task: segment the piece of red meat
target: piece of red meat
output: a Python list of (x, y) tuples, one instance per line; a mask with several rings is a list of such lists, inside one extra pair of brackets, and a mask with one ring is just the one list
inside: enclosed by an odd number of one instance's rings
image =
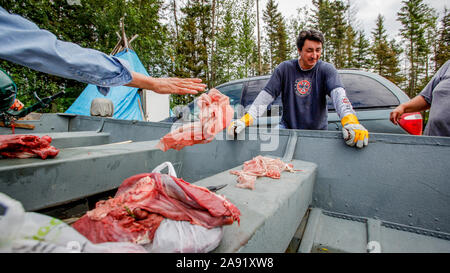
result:
[(0, 135), (0, 155), (7, 158), (22, 158), (39, 157), (45, 159), (48, 157), (55, 157), (59, 153), (59, 149), (56, 148), (50, 145), (52, 141), (51, 137), (46, 135), (41, 137), (36, 136), (32, 135)]
[(143, 173), (131, 177), (123, 181), (114, 198), (98, 202), (95, 209), (88, 212), (73, 224), (74, 228), (94, 243), (111, 242), (131, 242), (143, 244), (151, 242), (157, 229), (164, 218), (175, 220), (184, 221), (210, 228), (231, 224), (235, 221), (240, 221), (240, 211), (225, 198), (209, 191), (208, 189), (188, 183), (181, 179), (164, 174), (152, 173)]
[(286, 164), (281, 160), (277, 158), (272, 158), (260, 156), (256, 156), (251, 160), (244, 162), (242, 171), (236, 170), (231, 170), (230, 173), (238, 176), (237, 180), (238, 184), (235, 186), (242, 188), (254, 189), (254, 185), (257, 177), (267, 176), (278, 180), (281, 176), (281, 172), (285, 171), (294, 172), (292, 164)]
[(235, 112), (229, 103), (229, 98), (216, 89), (212, 89), (207, 93), (203, 94), (198, 98), (197, 103), (198, 107), (200, 108), (199, 121), (188, 123), (172, 131), (164, 136), (156, 146), (163, 151), (171, 149), (179, 150), (186, 146), (191, 146), (197, 144), (202, 144), (211, 142), (217, 133), (221, 132), (231, 121)]

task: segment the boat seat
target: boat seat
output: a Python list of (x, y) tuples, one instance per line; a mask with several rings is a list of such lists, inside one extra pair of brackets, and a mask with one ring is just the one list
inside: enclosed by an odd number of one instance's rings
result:
[(442, 252), (446, 253), (450, 252), (450, 234), (441, 232), (393, 223), (371, 218), (360, 217), (339, 213), (326, 211), (318, 208), (312, 208), (305, 229), (298, 252), (301, 253), (316, 253), (320, 252), (333, 253), (378, 253), (382, 252), (387, 253), (402, 253), (406, 252), (415, 253), (429, 253)]
[(223, 184), (228, 184), (222, 189), (218, 190), (217, 194), (223, 195), (241, 211), (240, 225), (236, 222), (228, 226), (224, 226), (224, 236), (220, 244), (213, 252), (229, 253), (234, 252), (256, 252), (260, 253), (273, 252), (285, 252), (312, 200), (313, 187), (316, 179), (317, 167), (315, 163), (298, 160), (293, 160), (285, 163), (292, 163), (295, 170), (302, 170), (294, 173), (282, 172), (280, 180), (266, 177), (260, 177), (256, 179), (254, 190), (240, 188), (236, 187), (237, 176), (230, 174), (230, 170), (242, 170), (242, 165), (236, 167), (198, 181), (194, 184), (201, 186), (217, 186)]
[(129, 141), (92, 146), (63, 148), (56, 157), (43, 160), (39, 158), (13, 159), (0, 159), (0, 191), (21, 202), (26, 211), (34, 211), (71, 202), (85, 197), (117, 188), (127, 178), (138, 173), (150, 172), (157, 166), (166, 161), (172, 162), (175, 168), (180, 168), (183, 154), (171, 151), (163, 152), (155, 146), (159, 140), (135, 142)]
[(41, 133), (31, 134), (41, 137), (47, 135), (51, 137), (52, 141), (51, 145), (59, 149), (65, 148), (78, 147), (99, 145), (106, 144), (110, 143), (110, 133), (91, 131), (73, 131), (71, 132), (59, 132)]

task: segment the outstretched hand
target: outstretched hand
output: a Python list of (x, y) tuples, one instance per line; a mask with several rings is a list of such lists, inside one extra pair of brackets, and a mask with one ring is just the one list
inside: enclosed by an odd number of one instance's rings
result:
[(132, 72), (132, 76), (133, 78), (131, 82), (127, 84), (127, 86), (136, 87), (153, 91), (160, 94), (181, 94), (179, 95), (188, 94), (198, 94), (198, 92), (204, 92), (207, 84), (203, 84), (201, 79), (195, 78), (155, 78), (144, 75), (136, 72)]
[(161, 94), (197, 94), (204, 91), (207, 85), (201, 83), (203, 80), (196, 78), (157, 78), (155, 86), (153, 90), (154, 91)]

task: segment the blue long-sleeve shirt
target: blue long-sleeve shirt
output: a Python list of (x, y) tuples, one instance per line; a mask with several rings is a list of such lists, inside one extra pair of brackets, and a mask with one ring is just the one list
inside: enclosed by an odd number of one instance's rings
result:
[(0, 58), (11, 62), (25, 66), (38, 71), (86, 83), (97, 85), (100, 92), (105, 95), (109, 90), (109, 87), (120, 86), (128, 83), (132, 80), (131, 71), (128, 63), (124, 60), (114, 57), (93, 49), (85, 48), (73, 43), (58, 40), (56, 36), (49, 31), (41, 29), (34, 23), (16, 14), (11, 14), (0, 6)]

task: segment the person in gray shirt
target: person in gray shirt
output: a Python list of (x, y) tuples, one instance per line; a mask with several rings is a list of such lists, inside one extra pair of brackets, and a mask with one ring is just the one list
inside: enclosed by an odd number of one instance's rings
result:
[(401, 104), (391, 112), (390, 117), (391, 122), (397, 125), (402, 114), (406, 113), (422, 111), (430, 109), (428, 122), (423, 133), (424, 135), (433, 136), (441, 136), (450, 137), (450, 60), (448, 60), (436, 73), (423, 90), (415, 97), (409, 101)]

